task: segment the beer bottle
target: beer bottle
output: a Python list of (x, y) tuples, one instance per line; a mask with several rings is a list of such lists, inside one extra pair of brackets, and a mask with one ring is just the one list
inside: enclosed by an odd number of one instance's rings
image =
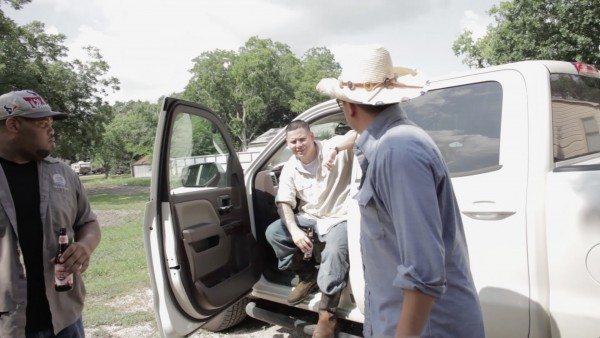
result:
[(73, 285), (73, 274), (66, 271), (64, 271), (63, 263), (59, 263), (59, 258), (66, 250), (69, 244), (68, 235), (67, 237), (66, 228), (62, 227), (60, 230), (58, 239), (59, 245), (56, 257), (55, 258), (55, 290), (59, 292), (67, 291), (72, 289)]
[[(314, 231), (312, 227), (309, 228), (305, 230), (310, 241), (313, 242), (314, 242), (313, 238), (314, 234)], [(312, 257), (312, 251), (310, 251), (305, 253), (304, 254), (303, 258), (305, 261), (309, 261)]]

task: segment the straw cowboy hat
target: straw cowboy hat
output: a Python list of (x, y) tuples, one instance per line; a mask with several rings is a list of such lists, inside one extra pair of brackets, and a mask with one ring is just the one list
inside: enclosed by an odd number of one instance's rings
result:
[(342, 73), (338, 79), (330, 78), (322, 79), (316, 87), (318, 91), (330, 97), (353, 103), (373, 105), (380, 105), (396, 103), (422, 95), (422, 86), (405, 84), (399, 79), (409, 75), (413, 76), (417, 74), (416, 70), (404, 67), (393, 67), (390, 55), (387, 49), (380, 45), (364, 45), (353, 48), (351, 61), (343, 67)]

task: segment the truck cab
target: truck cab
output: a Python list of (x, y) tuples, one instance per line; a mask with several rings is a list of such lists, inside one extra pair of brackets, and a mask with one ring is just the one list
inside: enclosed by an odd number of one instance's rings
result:
[[(409, 118), (428, 132), (440, 148), (451, 174), (465, 229), (472, 272), (482, 307), (487, 337), (522, 337), (597, 336), (600, 331), (600, 177), (600, 78), (595, 68), (585, 64), (551, 61), (527, 61), (481, 69), (431, 80), (424, 95), (401, 104)], [(278, 270), (275, 256), (264, 236), (265, 228), (278, 217), (274, 201), (282, 165), (292, 155), (285, 145), (285, 132), (280, 130), (247, 169), (243, 171), (226, 127), (206, 106), (166, 97), (159, 119), (154, 150), (151, 196), (145, 211), (144, 237), (158, 326), (163, 337), (186, 336), (200, 327), (217, 332), (238, 323), (247, 314), (280, 325), (293, 324), (310, 333), (310, 322), (295, 318), (297, 311), (317, 312), (320, 296), (317, 292), (296, 307), (286, 305), (286, 297), (297, 281), (290, 273)], [(355, 201), (351, 198), (348, 219), (350, 266), (349, 284), (342, 296), (337, 315), (359, 326), (364, 320), (364, 278), (359, 245), (360, 219)], [(326, 138), (348, 130), (343, 114), (332, 99), (316, 106), (297, 116), (309, 123), (317, 138)], [(356, 193), (361, 174), (359, 166), (355, 163), (352, 174), (351, 197)]]

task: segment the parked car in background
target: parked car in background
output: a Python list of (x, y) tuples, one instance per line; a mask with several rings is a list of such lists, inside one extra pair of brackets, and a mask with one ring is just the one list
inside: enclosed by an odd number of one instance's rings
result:
[[(431, 135), (446, 160), (462, 215), (469, 251), (471, 268), (483, 311), (487, 337), (599, 337), (600, 327), (600, 77), (596, 68), (585, 64), (550, 61), (528, 61), (475, 70), (430, 81), (425, 95), (402, 104), (408, 116)], [(285, 145), (284, 131), (279, 131), (247, 169), (243, 171), (226, 127), (211, 111), (200, 105), (166, 97), (159, 119), (154, 150), (150, 200), (146, 206), (143, 232), (158, 327), (163, 337), (184, 337), (200, 327), (214, 331), (222, 330), (238, 323), (248, 314), (261, 320), (286, 326), (297, 326), (310, 333), (312, 323), (296, 315), (298, 309), (318, 312), (319, 292), (294, 307), (287, 305), (286, 298), (297, 281), (291, 273), (277, 270), (277, 259), (264, 236), (267, 226), (278, 217), (274, 200), (282, 167), (291, 154)], [(365, 306), (363, 269), (359, 245), (359, 216), (356, 201), (350, 200), (348, 228), (350, 262), (349, 285), (343, 293), (338, 312), (339, 317), (361, 325)], [(308, 122), (317, 136), (346, 132), (344, 116), (335, 101), (331, 100), (308, 110), (297, 117)], [(355, 162), (350, 191), (356, 192), (362, 171)]]
[(107, 171), (106, 170), (104, 167), (98, 167), (96, 168), (92, 168), (92, 174), (103, 174)]
[(91, 162), (88, 162), (80, 161), (71, 164), (71, 168), (79, 175), (86, 175), (92, 173)]
[(116, 175), (121, 175), (126, 174), (130, 172), (130, 169), (127, 167), (123, 166), (119, 166), (113, 169), (112, 168), (112, 172)]

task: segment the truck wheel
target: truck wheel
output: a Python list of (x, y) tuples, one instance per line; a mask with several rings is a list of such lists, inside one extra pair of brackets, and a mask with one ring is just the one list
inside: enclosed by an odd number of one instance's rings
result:
[(202, 327), (202, 329), (214, 332), (219, 332), (225, 330), (234, 326), (241, 322), (247, 316), (245, 310), (246, 305), (249, 303), (249, 299), (246, 296), (235, 303), (212, 319)]

